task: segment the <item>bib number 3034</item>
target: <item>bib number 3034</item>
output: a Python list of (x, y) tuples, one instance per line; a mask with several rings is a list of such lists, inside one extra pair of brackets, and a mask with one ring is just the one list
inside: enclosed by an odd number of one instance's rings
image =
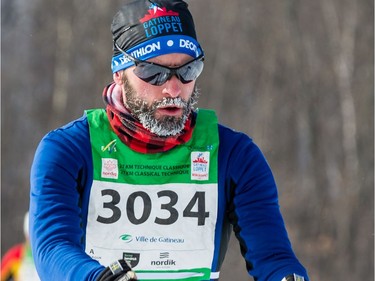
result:
[[(181, 192), (179, 193), (172, 190), (160, 190), (153, 194), (149, 192), (141, 191), (135, 191), (128, 194), (120, 194), (119, 190), (111, 189), (102, 189), (100, 193), (102, 198), (99, 200), (98, 209), (97, 222), (105, 224), (111, 224), (120, 220), (125, 212), (128, 221), (134, 225), (139, 225), (151, 220), (155, 223), (161, 225), (170, 225), (175, 223), (181, 216), (184, 218), (191, 218), (196, 219), (197, 226), (204, 226), (207, 219), (211, 213), (206, 209), (206, 191), (195, 191), (187, 197), (187, 195)], [(180, 200), (182, 195), (183, 194), (184, 200)]]

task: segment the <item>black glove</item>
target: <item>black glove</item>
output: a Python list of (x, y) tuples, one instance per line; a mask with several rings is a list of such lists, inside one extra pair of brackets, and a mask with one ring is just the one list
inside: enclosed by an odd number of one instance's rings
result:
[(134, 281), (138, 280), (136, 276), (135, 272), (132, 271), (131, 268), (125, 260), (119, 260), (112, 263), (107, 267), (103, 270), (96, 280), (97, 281)]

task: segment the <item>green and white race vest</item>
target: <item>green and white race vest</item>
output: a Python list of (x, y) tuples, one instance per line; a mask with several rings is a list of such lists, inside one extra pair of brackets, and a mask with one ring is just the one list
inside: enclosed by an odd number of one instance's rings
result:
[(115, 260), (123, 258), (129, 262), (140, 280), (207, 280), (218, 277), (211, 271), (214, 249), (214, 240), (218, 206), (218, 188), (217, 163), (219, 142), (217, 120), (215, 113), (207, 110), (199, 110), (192, 138), (187, 144), (180, 145), (167, 152), (151, 154), (144, 154), (133, 151), (120, 140), (110, 127), (105, 110), (101, 109), (86, 111), (89, 124), (93, 158), (94, 178), (91, 189), (86, 234), (86, 253), (106, 267)]

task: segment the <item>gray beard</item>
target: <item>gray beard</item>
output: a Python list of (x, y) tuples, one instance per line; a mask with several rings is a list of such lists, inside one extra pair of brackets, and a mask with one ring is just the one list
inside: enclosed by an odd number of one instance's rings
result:
[[(196, 86), (188, 102), (179, 97), (175, 98), (163, 98), (162, 100), (156, 101), (149, 105), (142, 99), (136, 97), (134, 89), (130, 86), (127, 80), (124, 86), (126, 100), (125, 105), (130, 111), (132, 115), (138, 119), (144, 128), (157, 135), (162, 137), (175, 136), (181, 133), (184, 128), (186, 120), (188, 119), (191, 112), (197, 102), (199, 94)], [(181, 117), (168, 116), (164, 116), (160, 118), (155, 117), (156, 110), (160, 107), (164, 107), (166, 106), (177, 106), (183, 108), (183, 113)]]

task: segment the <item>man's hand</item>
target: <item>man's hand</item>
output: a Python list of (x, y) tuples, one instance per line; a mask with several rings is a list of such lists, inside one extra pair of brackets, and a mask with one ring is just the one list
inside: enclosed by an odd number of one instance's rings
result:
[(136, 276), (135, 272), (132, 271), (131, 268), (125, 260), (119, 260), (112, 263), (107, 267), (106, 267), (96, 280), (97, 281), (134, 281), (138, 280)]

